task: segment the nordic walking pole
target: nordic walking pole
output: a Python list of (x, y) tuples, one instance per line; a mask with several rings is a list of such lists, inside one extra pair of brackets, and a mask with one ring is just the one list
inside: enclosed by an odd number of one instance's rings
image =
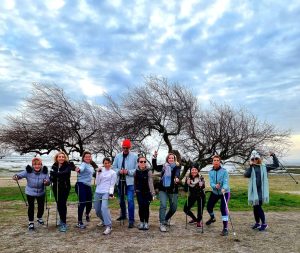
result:
[[(187, 207), (188, 209), (188, 205), (189, 191), (189, 186), (187, 183), (188, 189), (187, 193), (186, 202)], [(187, 209), (185, 213), (186, 215), (186, 224), (185, 229), (187, 229)]]
[(57, 195), (56, 200), (57, 198), (56, 205), (56, 228), (58, 225), (57, 221), (58, 215), (58, 202), (59, 198), (58, 187), (58, 176), (57, 178), (57, 185), (56, 189), (57, 187), (56, 192), (56, 197)]
[(236, 232), (235, 232), (231, 218), (229, 211), (228, 205), (225, 197), (225, 193), (223, 193), (223, 196), (226, 207), (228, 214), (228, 215), (231, 225), (234, 237), (235, 235), (236, 237)]
[(201, 226), (202, 224), (201, 229), (201, 233), (203, 234), (204, 233), (204, 229), (203, 226), (204, 228), (203, 217), (203, 199), (204, 198), (200, 197), (201, 211), (200, 209), (201, 215), (201, 222), (202, 222)]
[(26, 201), (20, 186), (18, 181), (18, 177), (16, 177), (16, 180), (14, 181), (16, 181), (21, 194), (23, 199), (26, 206), (28, 206), (28, 205)]
[(287, 174), (294, 180), (297, 185), (298, 183), (298, 181), (291, 175), (292, 174), (288, 172), (288, 171), (278, 159), (278, 161), (279, 165), (284, 169), (285, 169)]
[(50, 208), (48, 207), (48, 203), (47, 190), (47, 186), (45, 186), (45, 198), (46, 206), (47, 214), (47, 218), (46, 227), (48, 228), (49, 214)]

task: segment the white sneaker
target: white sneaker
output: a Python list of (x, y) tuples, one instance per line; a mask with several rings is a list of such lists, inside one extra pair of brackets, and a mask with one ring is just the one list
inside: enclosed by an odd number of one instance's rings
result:
[(97, 227), (104, 227), (105, 226), (103, 222), (101, 222), (97, 224)]
[(146, 221), (144, 224), (144, 230), (149, 230), (149, 225)]
[(103, 233), (103, 235), (107, 235), (111, 233), (112, 229), (111, 227), (107, 226)]
[(141, 222), (138, 227), (139, 230), (143, 230), (144, 228), (144, 222)]
[(162, 224), (160, 224), (160, 231), (163, 232), (167, 232), (166, 226)]

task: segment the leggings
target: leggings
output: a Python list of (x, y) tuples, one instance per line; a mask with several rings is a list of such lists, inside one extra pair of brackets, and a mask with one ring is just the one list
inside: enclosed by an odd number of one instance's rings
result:
[(256, 223), (260, 223), (260, 219), (263, 225), (264, 223), (265, 225), (265, 216), (264, 212), (262, 208), (262, 201), (259, 201), (259, 204), (254, 206), (253, 205), (253, 210), (254, 216)]
[(86, 215), (90, 215), (89, 214), (92, 208), (92, 190), (91, 186), (85, 184), (81, 182), (77, 182), (75, 188), (76, 186), (75, 190), (78, 196), (79, 200), (79, 202), (81, 202), (78, 207), (78, 222), (82, 222), (82, 218), (85, 207), (86, 209)]
[[(184, 212), (189, 216), (195, 221), (199, 222), (202, 220), (202, 216), (205, 203), (205, 194), (204, 194), (200, 196), (191, 195), (189, 196), (187, 201), (184, 206)], [(191, 210), (191, 209), (197, 200), (197, 219), (195, 216)], [(202, 207), (202, 211), (201, 209)]]
[(37, 199), (38, 207), (37, 218), (42, 218), (42, 217), (44, 213), (44, 207), (45, 199), (45, 195), (39, 196), (35, 196), (25, 195), (27, 196), (28, 204), (28, 218), (30, 222), (33, 222), (34, 220), (34, 211), (35, 199)]

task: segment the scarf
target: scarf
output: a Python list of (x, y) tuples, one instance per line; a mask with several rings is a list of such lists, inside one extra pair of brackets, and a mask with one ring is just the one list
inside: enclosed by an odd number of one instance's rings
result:
[(176, 164), (174, 163), (171, 164), (167, 163), (165, 165), (164, 163), (163, 169), (164, 173), (162, 178), (162, 182), (164, 187), (170, 187), (171, 185), (172, 170), (175, 168)]
[[(252, 167), (251, 177), (250, 178), (248, 188), (248, 204), (254, 206), (259, 204), (259, 198), (257, 190), (256, 180), (256, 176), (254, 168)], [(269, 186), (266, 167), (263, 163), (261, 166), (260, 164), (261, 174), (261, 183), (262, 199), (262, 203), (268, 203), (269, 201)]]

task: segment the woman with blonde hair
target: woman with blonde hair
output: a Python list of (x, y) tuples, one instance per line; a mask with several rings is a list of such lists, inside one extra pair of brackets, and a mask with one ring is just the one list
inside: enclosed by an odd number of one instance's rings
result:
[(248, 203), (253, 206), (253, 211), (255, 220), (255, 224), (252, 227), (252, 229), (257, 229), (260, 231), (264, 231), (268, 226), (266, 222), (265, 215), (261, 204), (269, 202), (269, 187), (267, 171), (268, 172), (275, 169), (280, 166), (278, 160), (274, 153), (270, 152), (270, 155), (273, 159), (273, 164), (266, 164), (262, 163), (262, 160), (259, 153), (257, 151), (253, 150), (250, 157), (250, 163), (249, 161), (250, 167), (246, 171), (244, 175), (245, 177), (249, 178), (248, 193)]
[(70, 180), (71, 174), (71, 170), (75, 169), (74, 163), (70, 162), (67, 155), (62, 151), (60, 151), (54, 155), (54, 163), (50, 172), (50, 177), (52, 184), (52, 188), (57, 206), (57, 210), (60, 216), (59, 229), (60, 232), (66, 232), (67, 228), (66, 216), (67, 214), (67, 201), (70, 191), (71, 187)]
[[(169, 153), (166, 158), (166, 162), (162, 165), (157, 165), (157, 151), (155, 151), (152, 161), (153, 169), (157, 171), (161, 172), (161, 178), (159, 186), (159, 191), (160, 207), (159, 211), (160, 229), (161, 232), (167, 232), (166, 226), (171, 218), (175, 213), (177, 209), (178, 197), (178, 185), (180, 174), (180, 167), (177, 162), (175, 154)], [(167, 205), (167, 200), (169, 200), (169, 205), (170, 207), (166, 215)]]

